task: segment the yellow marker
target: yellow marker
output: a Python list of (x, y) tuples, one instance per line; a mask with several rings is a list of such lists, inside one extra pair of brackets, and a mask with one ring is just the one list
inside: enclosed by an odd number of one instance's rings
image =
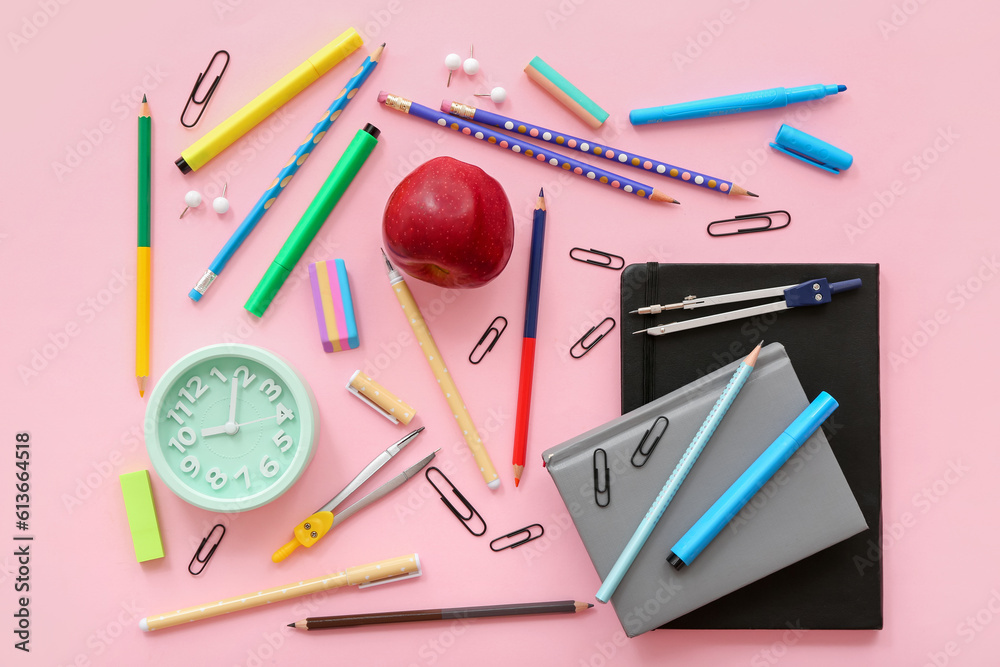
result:
[(383, 252), (391, 286), (400, 304), (424, 355), (448, 403), (450, 409), (459, 427), (488, 487), (493, 491), (500, 486), (500, 479), (452, 377), (448, 370), (422, 315), (405, 281), (400, 274), (391, 264)]
[(362, 45), (363, 41), (355, 29), (350, 28), (334, 40), (312, 55), (308, 59), (182, 152), (175, 164), (185, 174), (200, 168), (341, 61), (348, 55)]
[(341, 572), (240, 595), (219, 601), (194, 606), (159, 615), (152, 615), (140, 620), (139, 627), (144, 631), (156, 630), (289, 599), (325, 590), (353, 585), (362, 587), (406, 579), (422, 575), (418, 554), (403, 556), (351, 568)]

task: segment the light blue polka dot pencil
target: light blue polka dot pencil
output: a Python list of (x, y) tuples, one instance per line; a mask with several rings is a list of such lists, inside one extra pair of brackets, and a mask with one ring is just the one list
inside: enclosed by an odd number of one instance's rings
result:
[(383, 43), (362, 64), (338, 95), (259, 200), (230, 238), (193, 289), (188, 294), (193, 301), (199, 301), (224, 268), (235, 252), (253, 230), (283, 191), (337, 118), (352, 99), (377, 66), (385, 44)]

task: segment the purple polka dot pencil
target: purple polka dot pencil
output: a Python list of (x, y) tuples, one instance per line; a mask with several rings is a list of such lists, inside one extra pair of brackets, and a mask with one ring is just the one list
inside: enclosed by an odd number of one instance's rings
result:
[(441, 110), (452, 115), (520, 134), (616, 162), (638, 168), (729, 195), (759, 196), (731, 182), (691, 170), (680, 167), (567, 134), (548, 129), (471, 106), (445, 99), (441, 105)]
[(566, 170), (595, 181), (651, 201), (679, 204), (678, 201), (651, 186), (620, 176), (608, 171), (535, 145), (521, 138), (508, 135), (498, 130), (465, 120), (419, 104), (399, 96), (388, 94), (384, 91), (377, 96), (379, 103), (409, 115), (423, 119), (510, 151)]

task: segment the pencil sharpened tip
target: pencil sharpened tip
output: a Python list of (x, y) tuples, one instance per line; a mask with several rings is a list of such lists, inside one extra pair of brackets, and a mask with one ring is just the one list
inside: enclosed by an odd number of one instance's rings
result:
[(674, 199), (671, 203), (678, 205), (682, 204), (679, 201), (675, 200)]
[(588, 608), (591, 608), (595, 606), (593, 603), (588, 603)]
[(515, 481), (515, 487), (517, 488), (519, 485), (519, 478), (515, 478), (514, 483)]
[(759, 197), (759, 195), (755, 193), (748, 191), (747, 194), (752, 197)]
[(540, 188), (539, 195), (537, 196), (541, 197), (544, 197), (544, 192), (543, 188)]
[(145, 93), (142, 100), (143, 103), (145, 103), (147, 102), (147, 98)]
[(290, 623), (286, 625), (293, 628), (295, 627), (295, 624), (294, 623)]

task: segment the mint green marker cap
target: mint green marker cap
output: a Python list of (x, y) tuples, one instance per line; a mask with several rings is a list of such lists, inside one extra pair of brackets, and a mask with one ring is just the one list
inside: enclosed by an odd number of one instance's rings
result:
[(263, 315), (326, 220), (377, 144), (380, 129), (368, 123), (363, 129), (359, 130), (343, 154), (272, 262), (244, 306), (245, 310), (258, 317)]

